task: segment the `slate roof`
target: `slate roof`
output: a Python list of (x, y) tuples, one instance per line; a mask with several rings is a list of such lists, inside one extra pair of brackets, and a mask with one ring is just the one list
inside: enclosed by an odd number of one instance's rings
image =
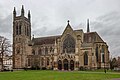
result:
[(84, 43), (99, 42), (104, 42), (101, 37), (96, 33), (98, 32), (87, 32), (89, 33), (84, 33), (84, 41), (83, 39)]
[[(34, 44), (34, 45), (38, 45), (49, 44), (54, 44), (56, 39), (60, 38), (62, 36), (60, 35), (56, 36), (52, 36), (44, 37), (37, 38), (33, 38), (32, 41)], [(104, 42), (101, 38), (97, 33), (98, 32), (87, 32), (89, 33), (84, 33), (84, 38), (83, 43), (87, 43), (98, 42)], [(77, 31), (77, 30), (76, 29), (76, 31)]]
[(34, 45), (38, 45), (49, 44), (54, 44), (56, 39), (60, 38), (60, 34), (59, 36), (55, 36), (43, 37), (37, 38), (33, 38), (32, 41), (34, 44)]

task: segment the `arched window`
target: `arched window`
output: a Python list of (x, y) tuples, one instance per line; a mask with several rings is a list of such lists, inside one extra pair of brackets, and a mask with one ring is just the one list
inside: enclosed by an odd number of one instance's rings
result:
[(32, 54), (35, 55), (35, 50), (32, 50)]
[(96, 60), (98, 63), (98, 45), (96, 45)]
[(42, 54), (41, 49), (41, 47), (38, 51), (38, 54), (41, 55)]
[(27, 36), (29, 36), (29, 27), (27, 25)]
[(21, 33), (21, 23), (19, 26), (19, 36)]
[(75, 42), (74, 38), (70, 35), (68, 34), (65, 39), (63, 43), (63, 53), (75, 53)]
[(102, 63), (106, 62), (105, 61), (104, 54), (102, 52)]
[(101, 53), (104, 53), (105, 52), (104, 47), (104, 45), (102, 45), (102, 48)]
[(26, 26), (24, 27), (25, 29), (25, 36), (26, 34)]
[(89, 52), (85, 51), (84, 56), (84, 65), (88, 65), (88, 53)]
[(18, 35), (18, 24), (16, 27), (16, 35)]
[(51, 53), (53, 48), (51, 47), (50, 47), (50, 51)]
[(48, 49), (49, 48), (45, 47), (45, 55), (48, 54)]
[(104, 46), (102, 46), (101, 55), (101, 59), (102, 61), (100, 62), (104, 63), (105, 62), (104, 58), (105, 60), (104, 55), (105, 53)]

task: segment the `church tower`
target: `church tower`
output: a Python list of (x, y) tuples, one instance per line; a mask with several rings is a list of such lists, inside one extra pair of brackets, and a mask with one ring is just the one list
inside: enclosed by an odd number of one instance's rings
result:
[(28, 57), (26, 56), (30, 54), (29, 50), (30, 48), (28, 45), (28, 44), (31, 40), (31, 20), (30, 22), (31, 18), (30, 11), (28, 11), (28, 18), (26, 17), (25, 16), (24, 6), (22, 4), (21, 15), (19, 16), (16, 15), (16, 10), (14, 6), (13, 17), (13, 68), (16, 69), (21, 69), (26, 67), (27, 63), (26, 58)]

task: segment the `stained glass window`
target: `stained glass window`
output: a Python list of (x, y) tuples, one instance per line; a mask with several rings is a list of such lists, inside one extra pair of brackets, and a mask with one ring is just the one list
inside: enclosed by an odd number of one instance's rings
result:
[(63, 43), (63, 53), (75, 53), (75, 42), (74, 38), (70, 35), (68, 34), (65, 39)]

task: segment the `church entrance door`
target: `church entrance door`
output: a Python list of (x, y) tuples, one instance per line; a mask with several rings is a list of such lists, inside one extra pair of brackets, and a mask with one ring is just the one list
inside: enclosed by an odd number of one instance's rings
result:
[(72, 59), (70, 62), (70, 69), (73, 70), (74, 70), (74, 61)]
[(58, 62), (58, 69), (61, 70), (62, 70), (62, 61), (60, 59)]
[(69, 60), (65, 59), (63, 61), (64, 66), (64, 70), (68, 70), (68, 61)]

